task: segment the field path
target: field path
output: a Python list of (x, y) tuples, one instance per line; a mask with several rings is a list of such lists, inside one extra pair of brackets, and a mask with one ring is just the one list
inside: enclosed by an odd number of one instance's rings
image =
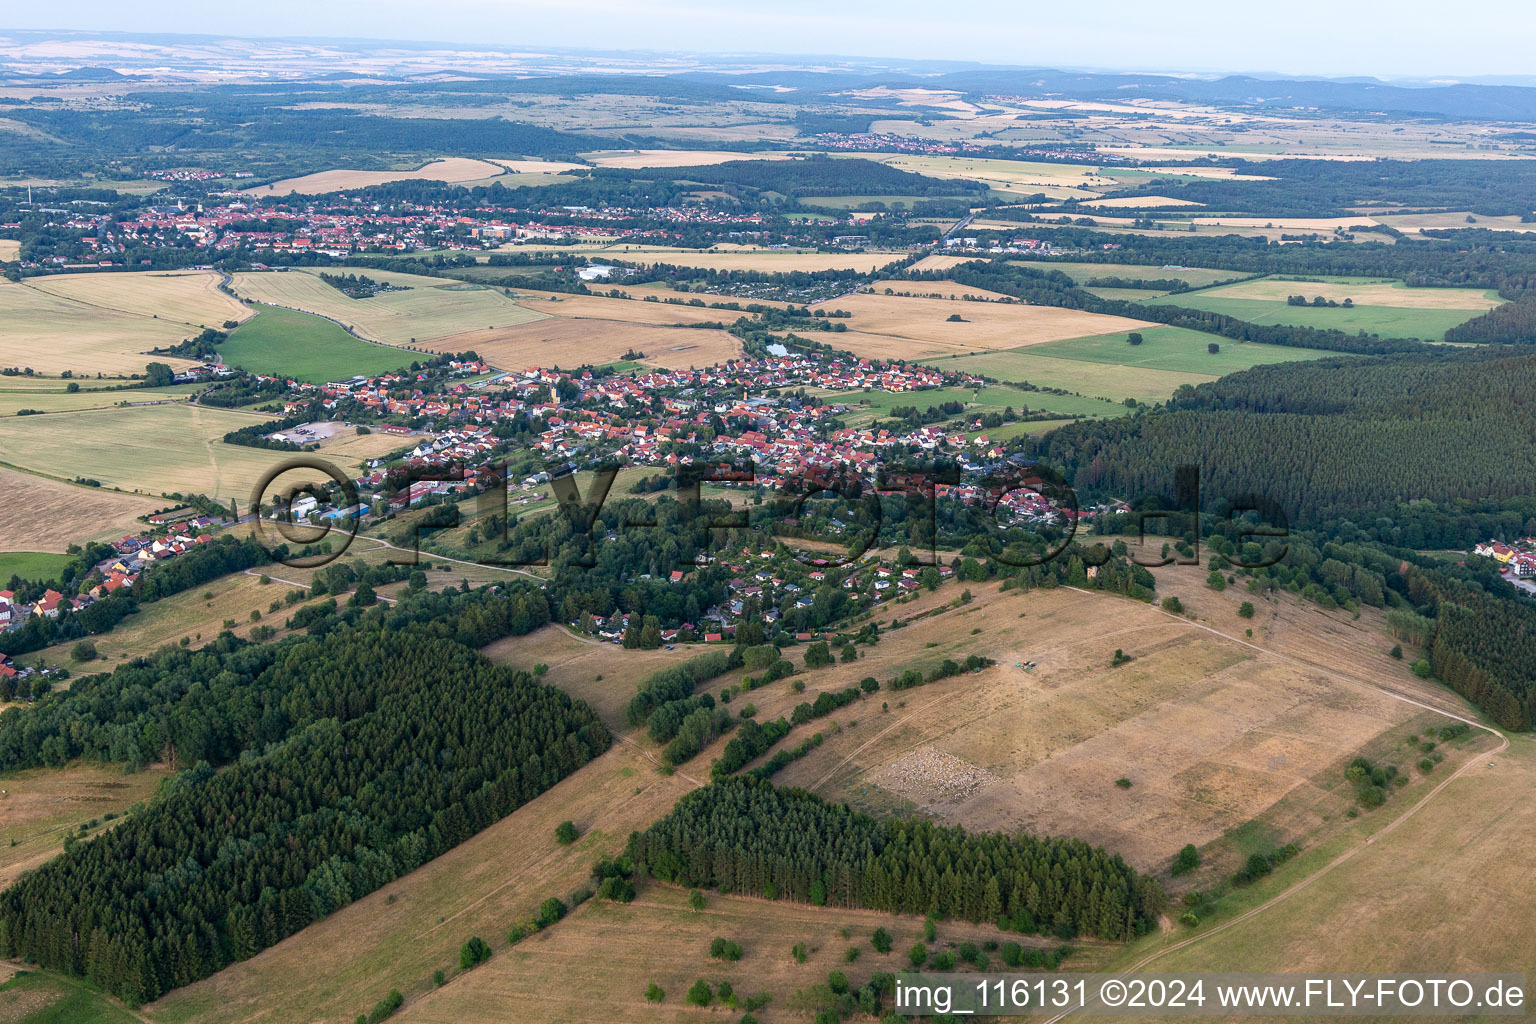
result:
[[(1174, 613), (1163, 611), (1165, 615), (1192, 624), (1224, 638), (1297, 666), (1312, 669), (1352, 685), (1373, 689), (1392, 698), (1449, 717), (1495, 736), (1500, 740), (1499, 746), (1485, 754), (1476, 754), (1421, 798), (1401, 815), (1354, 847), (1346, 851), (1310, 875), (1247, 911), (1221, 924), (1152, 953), (1116, 973), (1130, 974), (1139, 971), (1162, 957), (1218, 934), (1259, 914), (1308, 887), (1373, 844), (1376, 838), (1389, 834), (1414, 815), (1457, 779), (1477, 765), (1482, 758), (1501, 753), (1509, 747), (1509, 739), (1500, 731), (1463, 716), (1409, 697), (1390, 688), (1349, 678), (1328, 667), (1275, 652)], [(1073, 1011), (1066, 1011), (1048, 1019), (1044, 1024), (1056, 1024)]]

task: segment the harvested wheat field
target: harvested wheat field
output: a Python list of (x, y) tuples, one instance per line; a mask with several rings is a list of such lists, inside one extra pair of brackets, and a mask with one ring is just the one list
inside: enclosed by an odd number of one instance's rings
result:
[(92, 540), (114, 539), (143, 528), (138, 518), (164, 506), (164, 502), (97, 488), (78, 486), (0, 467), (0, 491), (5, 497), (0, 503), (0, 551), (64, 551), (68, 544)]
[[(102, 820), (105, 814), (120, 815), (132, 805), (149, 797), (169, 773), (161, 766), (152, 766), (138, 773), (125, 774), (120, 766), (100, 766), (77, 762), (60, 769), (43, 768), (0, 774), (0, 888), (7, 886), (23, 872), (39, 866), (62, 850), (65, 835), (95, 834), (111, 824)], [(82, 825), (88, 826), (86, 834), (79, 831)]]
[[(89, 302), (57, 294), (31, 284), (18, 284), (0, 280), (0, 365), (29, 367), (52, 377), (69, 370), (78, 376), (142, 374), (148, 361), (161, 361), (179, 369), (193, 364), (188, 360), (148, 355), (149, 349), (173, 345), (198, 333), (200, 329), (185, 322), (114, 308), (98, 299)], [(121, 275), (154, 293), (161, 289), (157, 282), (172, 282), (170, 290), (182, 290), (176, 278), (151, 278), (145, 275)], [(226, 317), (216, 313), (201, 320), (216, 325)], [(114, 282), (115, 295), (121, 296), (121, 282)], [(53, 288), (55, 279), (43, 279)], [(90, 275), (116, 278), (120, 275)]]
[(432, 161), (414, 170), (374, 171), (335, 169), (282, 180), (268, 185), (256, 186), (246, 190), (254, 195), (271, 196), (295, 194), (321, 194), (345, 190), (366, 188), (390, 182), (406, 180), (433, 180), (453, 183), (491, 178), (504, 173), (505, 167), (485, 160), (455, 157)]
[(0, 239), (0, 262), (9, 262), (19, 259), (21, 245), (19, 241), (14, 239)]
[[(1334, 791), (1347, 760), (1376, 737), (1424, 712), (1365, 683), (1386, 677), (1409, 693), (1433, 692), (1385, 654), (1386, 643), (1356, 649), (1333, 642), (1333, 617), (1305, 611), (1293, 625), (1289, 650), (1313, 642), (1332, 654), (1318, 667), (1210, 632), (1196, 623), (1126, 599), (1065, 589), (987, 594), (969, 604), (890, 632), (857, 664), (822, 669), (806, 678), (806, 695), (848, 687), (867, 674), (884, 682), (909, 666), (925, 670), (945, 659), (984, 654), (998, 663), (989, 669), (906, 691), (879, 693), (888, 713), (868, 698), (817, 722), (824, 744), (774, 777), (779, 784), (801, 786), (872, 811), (915, 811), (967, 827), (1075, 835), (1121, 853), (1141, 870), (1160, 870), (1185, 842), (1205, 846), (1286, 801), (1272, 826), (1290, 838), (1307, 837), (1342, 819), (1348, 802)], [(1211, 595), (1219, 600), (1194, 604), (1240, 638), (1237, 594)], [(764, 720), (782, 712), (771, 693), (753, 694)], [(1165, 592), (1185, 594), (1184, 576), (1171, 575)], [(889, 609), (904, 620), (923, 605), (915, 603)], [(1116, 648), (1132, 656), (1130, 663), (1111, 668)], [(796, 745), (812, 730), (802, 727), (782, 743)], [(1272, 603), (1262, 602), (1258, 624), (1267, 623)], [(1333, 673), (1335, 666), (1358, 675), (1360, 683)]]
[(742, 160), (788, 159), (784, 154), (762, 153), (750, 153), (708, 150), (655, 150), (636, 149), (600, 151), (582, 154), (583, 158), (595, 166), (627, 169), (644, 168), (669, 168), (695, 166), (706, 166)]
[(511, 328), (473, 332), (440, 338), (427, 344), (428, 349), (444, 352), (475, 351), (486, 363), (504, 370), (598, 365), (623, 359), (628, 352), (642, 353), (644, 363), (665, 368), (705, 367), (740, 356), (739, 341), (724, 330), (654, 326), (620, 321), (582, 318), (546, 320)]
[[(505, 937), (512, 926), (532, 918), (540, 903), (553, 895), (564, 899), (587, 880), (597, 858), (620, 853), (631, 831), (648, 827), (694, 786), (679, 775), (663, 776), (636, 748), (616, 741), (615, 747), (499, 822), (427, 864), (246, 961), (232, 965), (212, 977), (178, 990), (146, 1008), (145, 1017), (166, 1024), (285, 1024), (299, 1020), (343, 1024), (364, 1013), (391, 988), (398, 988), (412, 1002), (432, 989), (431, 972), (441, 968), (454, 980), (459, 947), (471, 936), (481, 936), (496, 953), (476, 974), (511, 961)], [(572, 820), (582, 837), (567, 847), (553, 838), (557, 824)], [(467, 979), (457, 979), (441, 991), (464, 990)]]
[(976, 261), (979, 257), (933, 254), (924, 257), (913, 265), (910, 269), (914, 271), (941, 271), (948, 270), (959, 264)]
[[(1017, 301), (1002, 293), (976, 287), (962, 285), (948, 280), (926, 281), (896, 280), (878, 280), (868, 286), (869, 292), (876, 295), (884, 295), (888, 288), (895, 296), (923, 298), (935, 298), (962, 301), (967, 297), (973, 300), (980, 299), (990, 301)], [(829, 304), (834, 307), (838, 306), (840, 299)], [(957, 310), (962, 316), (967, 315), (962, 311)]]
[(729, 310), (718, 310), (684, 304), (600, 296), (534, 292), (517, 292), (517, 302), (529, 310), (542, 315), (575, 319), (598, 319), (646, 325), (672, 325), (722, 321), (733, 321), (742, 314)]
[(506, 327), (538, 320), (540, 315), (525, 308), (496, 288), (453, 280), (369, 269), (365, 273), (371, 279), (403, 289), (379, 293), (364, 299), (353, 299), (322, 281), (317, 272), (299, 271), (236, 274), (232, 285), (239, 296), (264, 303), (298, 309), (334, 319), (365, 338), (391, 345), (424, 345), (431, 340), (468, 331)]
[(0, 418), (0, 461), (65, 478), (83, 477), (97, 480), (105, 487), (119, 487), (149, 495), (202, 493), (221, 501), (235, 499), (244, 507), (256, 482), (266, 470), (289, 459), (287, 453), (223, 443), (224, 434), (260, 421), (259, 417), (231, 411), (181, 404), (51, 414), (42, 417)]
[[(1139, 329), (1150, 326), (1143, 321), (1094, 314), (1075, 310), (1014, 303), (965, 302), (861, 293), (836, 300), (835, 306), (852, 314), (852, 318), (842, 322), (859, 335), (878, 335), (891, 339), (884, 353), (867, 352), (853, 344), (854, 333), (838, 336), (838, 344), (862, 356), (878, 354), (912, 358), (1014, 349), (1027, 345), (1092, 334)], [(912, 283), (915, 290), (924, 289), (928, 283)], [(951, 316), (963, 317), (963, 322), (950, 321)]]
[(219, 327), (226, 321), (246, 319), (251, 313), (243, 304), (218, 288), (220, 276), (212, 270), (169, 273), (91, 273), (30, 278), (26, 286), (99, 310), (118, 311), (178, 322), (188, 328)]
[(1085, 201), (1081, 205), (1099, 208), (1150, 208), (1195, 207), (1204, 206), (1205, 204), (1189, 200), (1176, 199), (1162, 196), (1130, 196), (1124, 197), (1091, 200)]
[(659, 249), (653, 248), (629, 250), (621, 246), (603, 251), (605, 255), (645, 265), (660, 264), (723, 271), (753, 271), (769, 273), (815, 272), (829, 270), (848, 270), (867, 273), (904, 258), (906, 253), (859, 252), (841, 253), (827, 253), (774, 250), (701, 251), (681, 249)]

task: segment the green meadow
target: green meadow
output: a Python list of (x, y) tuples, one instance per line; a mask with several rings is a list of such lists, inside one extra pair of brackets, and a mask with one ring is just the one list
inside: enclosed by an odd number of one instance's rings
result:
[(313, 383), (342, 379), (358, 374), (372, 376), (400, 369), (409, 365), (414, 358), (410, 353), (357, 339), (336, 324), (319, 316), (275, 306), (255, 304), (258, 314), (237, 328), (219, 348), (225, 363), (256, 373), (285, 376)]

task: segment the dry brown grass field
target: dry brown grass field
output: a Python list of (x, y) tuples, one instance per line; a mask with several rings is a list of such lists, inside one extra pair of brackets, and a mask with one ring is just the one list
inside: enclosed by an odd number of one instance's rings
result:
[[(1137, 329), (1149, 326), (1141, 321), (1066, 309), (1011, 303), (956, 302), (944, 299), (911, 298), (863, 293), (838, 299), (834, 305), (853, 314), (846, 322), (850, 333), (838, 336), (838, 345), (861, 355), (887, 355), (913, 359), (945, 355), (1014, 349), (1032, 344), (1091, 334)], [(855, 342), (858, 335), (877, 335), (890, 339), (883, 352), (864, 351)], [(951, 315), (960, 315), (965, 322), (949, 322)], [(914, 282), (915, 291), (925, 286)]]
[(656, 671), (698, 655), (705, 648), (678, 644), (674, 650), (624, 650), (616, 645), (574, 635), (563, 626), (551, 625), (526, 636), (505, 638), (483, 649), (493, 661), (527, 669), (541, 663), (550, 666), (542, 680), (591, 705), (615, 734), (629, 732), (625, 711), (641, 680)]
[[(0, 281), (0, 365), (28, 367), (53, 377), (67, 370), (84, 377), (103, 373), (116, 376), (142, 372), (149, 361), (161, 361), (178, 368), (193, 365), (187, 360), (146, 355), (151, 348), (173, 345), (201, 330), (181, 321), (122, 310), (61, 295), (33, 285)], [(177, 277), (153, 278), (146, 275), (89, 275), (102, 278), (122, 278), (133, 281), (147, 293), (135, 302), (153, 301), (154, 294), (164, 291), (183, 294), (186, 290)], [(219, 324), (227, 316), (218, 310), (197, 322)], [(114, 282), (120, 296), (123, 282)]]
[(21, 246), (19, 240), (11, 239), (0, 239), (0, 262), (9, 262), (19, 259)]
[[(259, 576), (235, 572), (188, 591), (142, 605), (109, 632), (92, 637), (99, 659), (84, 664), (71, 658), (72, 640), (17, 658), (23, 664), (65, 665), (75, 676), (113, 670), (119, 663), (152, 654), (161, 647), (178, 645), (184, 637), (192, 648), (200, 647), (214, 639), (232, 619), (232, 633), (247, 639), (255, 626), (266, 625), (276, 629), (275, 640), (287, 635), (283, 622), (300, 606), (283, 605), (279, 611), (269, 611), (272, 601), (281, 601), (292, 588), (276, 581), (262, 585)], [(272, 576), (287, 576), (286, 567), (275, 565), (265, 567)], [(253, 610), (262, 614), (259, 622), (251, 620)]]
[(959, 264), (973, 261), (976, 257), (934, 254), (925, 257), (913, 265), (911, 269), (915, 271), (940, 271), (947, 270)]
[[(868, 698), (801, 729), (783, 742), (792, 745), (814, 730), (828, 736), (823, 745), (775, 778), (869, 810), (919, 811), (947, 822), (976, 827), (1076, 835), (1122, 853), (1141, 869), (1158, 871), (1185, 842), (1207, 846), (1287, 800), (1273, 827), (1290, 839), (1310, 836), (1342, 820), (1348, 803), (1335, 791), (1348, 759), (1378, 736), (1421, 715), (1422, 709), (1299, 663), (1299, 652), (1314, 644), (1365, 680), (1387, 678), (1408, 693), (1427, 693), (1400, 664), (1387, 658), (1385, 636), (1367, 626), (1344, 627), (1320, 612), (1263, 602), (1255, 631), (1264, 643), (1277, 634), (1276, 656), (1136, 602), (1069, 590), (999, 593), (988, 583), (971, 604), (891, 631), (856, 664), (826, 668), (805, 676), (806, 694), (848, 687), (867, 674), (884, 681), (908, 666), (923, 669), (976, 652), (999, 662), (991, 669), (914, 689), (877, 694), (887, 711)], [(1246, 625), (1236, 614), (1237, 594), (1191, 595), (1190, 608), (1240, 638)], [(751, 694), (762, 718), (773, 718), (805, 698), (779, 684)], [(890, 607), (876, 616), (903, 618), (953, 597), (958, 584), (918, 602)], [(1164, 592), (1185, 594), (1195, 579), (1171, 573)], [(1135, 659), (1117, 668), (1109, 667), (1117, 647)], [(1339, 644), (1334, 629), (1352, 639)]]
[[(563, 898), (585, 881), (599, 856), (619, 853), (631, 831), (644, 828), (664, 814), (692, 785), (679, 776), (665, 777), (634, 747), (617, 742), (613, 749), (501, 821), (442, 856), (247, 961), (233, 965), (213, 977), (174, 992), (146, 1008), (143, 1015), (158, 1024), (348, 1024), (394, 987), (413, 1002), (432, 989), (431, 973), (438, 968), (455, 977), (459, 947), (472, 936), (482, 936), (497, 953), (479, 972), (510, 961), (505, 937), (512, 926), (532, 917), (540, 902), (551, 896)], [(562, 847), (553, 839), (556, 825), (570, 819), (582, 833), (577, 843)], [(556, 925), (555, 929), (578, 926), (579, 918)], [(607, 941), (589, 932), (582, 941)], [(455, 979), (448, 985), (463, 990), (463, 981)]]
[[(1390, 833), (1378, 837), (1339, 867), (1252, 917), (1153, 961), (1144, 969), (1161, 974), (1204, 971), (1338, 971), (1389, 974), (1422, 971), (1427, 963), (1447, 971), (1508, 971), (1522, 968), (1536, 944), (1536, 916), (1518, 911), (1518, 894), (1529, 887), (1529, 839), (1536, 827), (1536, 746), (1528, 736), (1514, 736), (1507, 751), (1479, 756), (1474, 766)], [(1125, 954), (1126, 960), (1143, 957), (1163, 943), (1154, 942)], [(1182, 929), (1168, 938), (1183, 939), (1204, 933)], [(1371, 815), (1402, 813), (1390, 803)]]
[(644, 363), (667, 368), (704, 367), (740, 356), (739, 342), (724, 330), (656, 326), (592, 318), (547, 320), (504, 329), (471, 332), (438, 339), (427, 346), (432, 350), (446, 352), (474, 351), (489, 364), (507, 370), (559, 366), (569, 368), (584, 364), (600, 364), (620, 360), (628, 351), (644, 352)]
[[(878, 280), (868, 286), (874, 295), (883, 295), (889, 288), (896, 296), (924, 298), (940, 298), (963, 302), (965, 297), (990, 301), (1008, 299), (1003, 293), (975, 287), (961, 285), (950, 280), (924, 281), (896, 280)], [(964, 310), (955, 310), (965, 316)], [(828, 305), (838, 306), (836, 301)]]
[(392, 345), (426, 345), (430, 340), (467, 331), (516, 325), (539, 319), (538, 315), (491, 287), (446, 279), (368, 269), (367, 276), (377, 281), (400, 286), (408, 290), (381, 293), (365, 299), (353, 299), (322, 281), (316, 273), (299, 270), (235, 274), (233, 288), (243, 298), (307, 311), (338, 320), (366, 338)]
[(0, 550), (62, 551), (70, 544), (87, 540), (110, 539), (144, 528), (137, 518), (165, 505), (163, 501), (76, 485), (0, 467), (0, 491), (5, 497), (0, 503)]
[[(673, 1024), (703, 1020), (735, 1020), (738, 1016), (716, 1001), (708, 1011), (689, 1007), (683, 999), (688, 988), (701, 977), (713, 986), (729, 980), (739, 999), (766, 991), (771, 1002), (753, 1015), (767, 1024), (809, 1021), (830, 1001), (825, 979), (830, 971), (843, 971), (853, 986), (863, 986), (876, 971), (895, 972), (909, 965), (904, 954), (922, 935), (922, 919), (711, 894), (703, 911), (690, 910), (683, 890), (653, 883), (630, 905), (590, 902), (565, 921), (501, 953), (473, 971), (410, 1003), (397, 1017), (405, 1024), (460, 1024), (464, 1021), (517, 1020), (521, 1024), (611, 1024), (616, 1021)], [(932, 948), (938, 950), (968, 940), (979, 942), (1000, 938), (994, 927), (943, 922)], [(708, 957), (709, 944), (717, 936), (744, 946), (742, 960), (730, 964)], [(893, 953), (881, 955), (872, 948), (869, 937), (880, 926), (893, 936)], [(1102, 958), (1102, 949), (1090, 946), (1068, 962), (1085, 969)], [(647, 985), (658, 984), (666, 995), (659, 1004), (646, 1000)], [(796, 963), (789, 951), (799, 942), (808, 947), (806, 963)], [(851, 964), (844, 955), (852, 947), (861, 952)]]
[(82, 835), (78, 829), (95, 818), (99, 823), (85, 834), (94, 834), (111, 824), (100, 820), (107, 813), (119, 814), (152, 794), (169, 772), (162, 766), (151, 766), (135, 774), (124, 773), (120, 766), (100, 766), (77, 762), (60, 769), (41, 768), (0, 774), (0, 868), (0, 889), (10, 884), (23, 873), (40, 865), (61, 851), (66, 834)]

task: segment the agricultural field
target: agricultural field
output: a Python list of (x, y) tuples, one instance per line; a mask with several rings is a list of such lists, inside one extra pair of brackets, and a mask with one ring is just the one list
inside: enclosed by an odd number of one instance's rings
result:
[(103, 814), (120, 815), (133, 805), (150, 797), (170, 772), (163, 766), (150, 766), (138, 773), (126, 773), (118, 766), (102, 766), (77, 762), (62, 768), (38, 768), (0, 774), (0, 888), (10, 884), (23, 872), (42, 864), (61, 850), (67, 834), (94, 834), (111, 824), (103, 821)]
[[(1446, 331), (1501, 302), (1480, 289), (1411, 289), (1384, 282), (1346, 284), (1266, 280), (1236, 284), (1151, 301), (1226, 314), (1255, 323), (1341, 329), (1347, 332), (1364, 331), (1386, 337), (1405, 337), (1434, 341), (1443, 339)], [(1334, 294), (1355, 299), (1352, 308), (1287, 305), (1285, 294), (1321, 295), (1326, 298)], [(1368, 302), (1354, 296), (1358, 291)]]
[[(1110, 364), (1036, 353), (1032, 346), (1020, 349), (923, 361), (942, 369), (975, 372), (1004, 382), (1029, 383), (1038, 387), (1061, 389), (1072, 394), (1118, 402), (1130, 397), (1146, 404), (1166, 400), (1182, 385), (1194, 385), (1215, 380), (1219, 373), (1199, 373)], [(1056, 396), (1041, 395), (1042, 407), (1051, 408), (1050, 400)]]
[(627, 169), (644, 168), (664, 168), (706, 166), (746, 159), (760, 160), (767, 159), (788, 159), (784, 154), (762, 153), (747, 153), (717, 150), (685, 149), (671, 150), (634, 149), (597, 151), (581, 154), (581, 158), (596, 166)]
[(509, 174), (544, 180), (540, 184), (580, 165), (568, 163), (523, 160), (499, 161), (454, 157), (435, 160), (415, 169), (383, 171), (370, 171), (339, 169), (319, 172), (246, 189), (251, 195), (263, 197), (296, 194), (314, 195), (369, 187), (395, 181), (417, 180), (438, 181), (471, 187), (502, 179)]
[[(1143, 321), (1097, 315), (1076, 310), (1014, 303), (970, 302), (861, 293), (837, 299), (835, 306), (852, 314), (845, 322), (849, 333), (837, 336), (837, 345), (861, 356), (876, 355), (915, 359), (1011, 349), (1071, 337), (1125, 330), (1136, 330), (1148, 325)], [(862, 339), (872, 336), (888, 339), (881, 351), (867, 351)]]
[(21, 245), (20, 241), (13, 239), (0, 239), (0, 262), (11, 262), (19, 259)]
[[(82, 378), (104, 374), (115, 377), (144, 372), (147, 362), (158, 361), (180, 368), (192, 365), (188, 360), (148, 355), (149, 349), (174, 345), (200, 332), (202, 323), (216, 327), (231, 316), (220, 295), (210, 296), (204, 317), (190, 323), (137, 311), (163, 294), (169, 302), (186, 301), (187, 275), (81, 275), (101, 282), (102, 292), (78, 299), (82, 287), (67, 278), (32, 279), (35, 283), (0, 282), (0, 320), (6, 327), (0, 334), (0, 365), (29, 368), (54, 377), (67, 370)], [(119, 300), (135, 307), (125, 310), (112, 304)]]
[(256, 315), (241, 325), (219, 348), (221, 357), (227, 364), (255, 373), (285, 376), (312, 383), (342, 380), (354, 375), (375, 376), (404, 368), (413, 360), (409, 352), (360, 340), (327, 318), (282, 307), (253, 303)]
[(322, 281), (316, 273), (300, 270), (235, 274), (233, 288), (244, 299), (311, 312), (333, 319), (368, 339), (391, 345), (423, 345), (432, 340), (467, 331), (510, 326), (537, 320), (538, 316), (493, 288), (465, 282), (369, 269), (365, 273), (370, 279), (405, 289), (378, 293), (366, 299), (354, 299)]
[(1132, 280), (1180, 280), (1195, 288), (1202, 288), (1224, 281), (1229, 281), (1244, 276), (1236, 271), (1178, 266), (1154, 266), (1150, 265), (1017, 259), (1009, 262), (1041, 271), (1056, 270), (1065, 274), (1080, 286), (1093, 279), (1115, 277)]
[[(165, 502), (97, 488), (74, 485), (59, 480), (0, 467), (0, 492), (6, 496), (0, 503), (0, 551), (36, 552), (50, 550), (60, 553), (71, 543), (117, 538), (144, 528), (139, 518), (163, 506)], [(0, 428), (19, 426), (18, 437), (25, 441), (29, 427), (13, 418), (0, 421)], [(30, 426), (33, 432), (45, 427), (47, 420), (40, 420)]]
[(45, 413), (76, 411), (116, 407), (122, 405), (143, 405), (182, 402), (207, 386), (199, 384), (174, 385), (158, 388), (137, 388), (116, 390), (117, 385), (98, 386), (93, 380), (80, 381), (81, 390), (72, 393), (66, 390), (66, 381), (32, 378), (31, 383), (44, 386), (11, 386), (12, 378), (0, 378), (0, 417), (14, 416), (24, 409)]
[(173, 493), (202, 493), (221, 501), (238, 500), (243, 508), (262, 472), (288, 458), (285, 452), (225, 444), (221, 438), (229, 432), (262, 420), (254, 415), (184, 404), (53, 414), (42, 417), (0, 418), (0, 461), (65, 478), (83, 477), (98, 480), (105, 489), (115, 487), (155, 496)]
[(243, 320), (250, 313), (238, 301), (219, 288), (220, 276), (212, 271), (68, 274), (29, 279), (26, 286), (87, 307), (173, 321), (188, 327), (219, 327), (227, 320)]
[[(1329, 351), (1237, 341), (1203, 332), (1168, 326), (1157, 326), (1140, 331), (1144, 341), (1134, 347), (1127, 342), (1129, 331), (1049, 343), (1029, 348), (1027, 354), (1190, 373), (1222, 375), (1258, 365), (1339, 356)], [(1219, 353), (1210, 353), (1207, 346), (1213, 343), (1220, 345)]]
[(718, 271), (752, 271), (768, 273), (812, 272), (830, 270), (850, 270), (867, 273), (906, 257), (906, 253), (859, 252), (843, 253), (823, 253), (749, 248), (699, 251), (682, 249), (616, 245), (602, 250), (602, 255), (643, 265), (664, 264)]
[(920, 155), (875, 156), (869, 157), (896, 168), (933, 177), (983, 182), (994, 190), (1011, 195), (1024, 196), (1042, 193), (1053, 199), (1088, 198), (1115, 186), (1116, 182), (1090, 165), (1081, 165), (988, 159), (964, 156)]

